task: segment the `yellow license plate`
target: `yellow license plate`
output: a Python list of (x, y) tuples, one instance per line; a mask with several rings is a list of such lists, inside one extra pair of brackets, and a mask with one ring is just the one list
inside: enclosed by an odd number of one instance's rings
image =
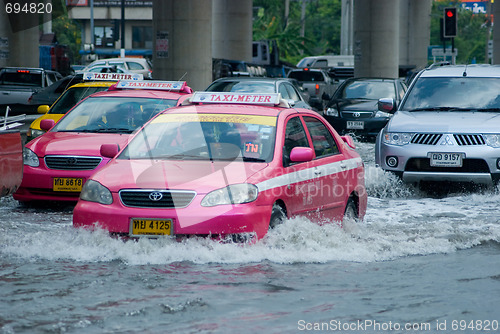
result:
[(171, 219), (152, 219), (134, 218), (131, 222), (131, 228), (130, 226), (131, 235), (135, 236), (148, 235), (172, 235), (172, 224), (173, 224)]
[(83, 184), (83, 178), (54, 178), (53, 181), (53, 191), (70, 192), (81, 192)]

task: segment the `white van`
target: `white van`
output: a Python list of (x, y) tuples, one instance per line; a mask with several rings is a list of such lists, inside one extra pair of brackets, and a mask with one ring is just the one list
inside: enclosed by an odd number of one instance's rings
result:
[(311, 56), (301, 59), (297, 65), (297, 67), (302, 68), (308, 67), (315, 68), (323, 68), (346, 67), (354, 67), (354, 55), (321, 55), (319, 56)]

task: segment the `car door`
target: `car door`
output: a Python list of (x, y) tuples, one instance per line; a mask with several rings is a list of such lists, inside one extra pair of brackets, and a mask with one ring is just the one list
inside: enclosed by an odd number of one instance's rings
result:
[(306, 133), (304, 124), (300, 116), (292, 116), (286, 120), (285, 133), (282, 145), (282, 160), (284, 172), (288, 177), (288, 184), (285, 192), (287, 208), (291, 216), (302, 214), (306, 214), (314, 209), (317, 198), (319, 195), (320, 185), (316, 177), (314, 167), (317, 162), (313, 161), (295, 163), (290, 160), (290, 152), (295, 147), (311, 147)]
[(348, 196), (348, 182), (352, 182), (352, 174), (347, 169), (347, 165), (337, 143), (334, 136), (322, 120), (311, 115), (303, 117), (316, 157), (309, 165), (313, 170), (315, 187), (317, 192), (316, 194), (310, 194), (313, 199), (311, 210), (321, 210), (323, 216), (331, 218), (343, 217), (344, 205), (345, 201)]

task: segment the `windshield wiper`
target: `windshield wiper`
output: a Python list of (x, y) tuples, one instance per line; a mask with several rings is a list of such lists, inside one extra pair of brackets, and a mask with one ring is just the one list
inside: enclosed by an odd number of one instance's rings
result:
[(131, 133), (134, 131), (129, 128), (98, 128), (100, 129), (95, 129), (91, 132), (122, 132)]
[(246, 162), (266, 162), (266, 160), (265, 159), (249, 157), (243, 157), (243, 161)]
[(478, 108), (480, 109), (475, 109), (479, 112), (500, 112), (500, 108)]
[(425, 111), (469, 111), (476, 110), (476, 108), (469, 108), (451, 107), (426, 107), (422, 108), (418, 108), (409, 110), (410, 112)]

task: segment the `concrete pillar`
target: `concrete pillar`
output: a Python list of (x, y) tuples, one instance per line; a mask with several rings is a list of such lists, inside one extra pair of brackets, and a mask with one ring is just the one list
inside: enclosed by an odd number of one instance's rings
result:
[(492, 64), (500, 64), (500, 24), (498, 24), (500, 16), (500, 2), (497, 1), (496, 3), (492, 3), (491, 6), (493, 17), (497, 17), (497, 25), (493, 25), (493, 53)]
[(235, 60), (252, 61), (252, 37), (253, 33), (252, 28), (252, 0), (213, 0), (212, 29), (212, 54), (213, 58), (218, 58)]
[(185, 80), (189, 86), (195, 90), (204, 90), (212, 81), (212, 1), (204, 0), (153, 0), (153, 77), (158, 80)]
[(355, 77), (366, 76), (387, 77), (394, 78), (398, 78), (399, 48), (399, 0), (354, 0), (354, 41)]
[(8, 17), (4, 9), (0, 13), (0, 67), (8, 66), (17, 67), (21, 66), (32, 67), (39, 67), (39, 40), (38, 15), (24, 15), (22, 25), (30, 28), (25, 28), (15, 32), (13, 31)]
[(353, 53), (353, 0), (342, 0), (341, 7), (341, 42), (340, 55), (352, 55)]
[(399, 35), (399, 66), (409, 68), (413, 67), (417, 70), (426, 67), (428, 62), (427, 55), (427, 50), (430, 43), (430, 28), (432, 0), (400, 0), (400, 22)]

